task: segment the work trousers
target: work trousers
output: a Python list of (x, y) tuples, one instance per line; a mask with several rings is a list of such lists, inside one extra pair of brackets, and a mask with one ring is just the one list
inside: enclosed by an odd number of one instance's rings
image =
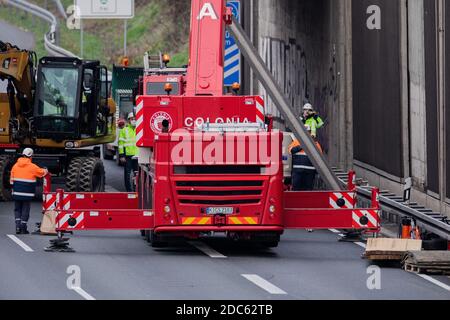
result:
[(27, 223), (29, 219), (30, 215), (30, 211), (31, 201), (15, 201), (15, 207), (14, 211), (15, 213), (15, 218), (16, 228), (18, 229), (22, 229), (26, 230), (27, 228)]
[(127, 192), (133, 192), (132, 179), (131, 179), (134, 171), (138, 171), (138, 160), (128, 156), (126, 158), (126, 163), (124, 169), (124, 177), (125, 187)]
[(292, 176), (292, 187), (293, 191), (312, 191), (314, 188), (315, 177), (317, 172), (316, 170), (298, 169), (293, 169)]

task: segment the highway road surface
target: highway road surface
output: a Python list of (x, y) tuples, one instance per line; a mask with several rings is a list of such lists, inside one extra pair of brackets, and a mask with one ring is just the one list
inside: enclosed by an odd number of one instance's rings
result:
[[(0, 299), (168, 299), (172, 300), (187, 299), (201, 300), (216, 299), (365, 299), (450, 299), (450, 278), (442, 276), (428, 277), (407, 273), (396, 267), (382, 267), (375, 281), (371, 276), (379, 270), (361, 258), (364, 248), (362, 243), (356, 244), (338, 242), (339, 236), (338, 231), (302, 232), (286, 232), (278, 249), (263, 249), (253, 246), (232, 243), (223, 238), (211, 239), (195, 242), (183, 242), (175, 247), (163, 249), (153, 249), (135, 231), (111, 232), (76, 232), (70, 242), (76, 253), (46, 253), (43, 249), (52, 237), (29, 235), (14, 236), (13, 204), (0, 202)], [(122, 170), (107, 160), (107, 183), (110, 190), (122, 190)], [(79, 288), (68, 290), (67, 281), (75, 270), (80, 271), (81, 281)], [(40, 203), (36, 201), (32, 210), (32, 223), (40, 221)]]
[[(33, 35), (9, 24), (1, 20), (0, 21), (0, 40), (4, 42), (9, 42), (16, 45), (20, 48), (30, 50), (35, 48), (35, 40)], [(0, 92), (6, 92), (6, 84), (4, 81), (0, 81)]]

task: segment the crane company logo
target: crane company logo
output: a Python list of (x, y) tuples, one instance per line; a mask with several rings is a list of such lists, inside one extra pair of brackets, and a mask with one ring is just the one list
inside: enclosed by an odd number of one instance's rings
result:
[(218, 20), (218, 17), (214, 9), (212, 4), (208, 2), (206, 2), (203, 6), (197, 18), (197, 20), (201, 20), (206, 17), (211, 17), (212, 20)]
[(223, 123), (232, 124), (245, 124), (250, 123), (249, 119), (247, 118), (242, 119), (237, 117), (231, 118), (216, 118), (213, 122), (211, 118), (204, 118), (200, 117), (196, 118), (188, 117), (185, 120), (185, 126), (189, 128), (196, 126), (196, 127), (200, 128), (204, 125), (208, 123), (225, 124)]
[(169, 122), (169, 131), (170, 131), (173, 125), (173, 121), (171, 117), (168, 113), (164, 112), (156, 112), (151, 118), (150, 122), (150, 126), (151, 128), (154, 133), (161, 133), (163, 130), (163, 121), (166, 120)]

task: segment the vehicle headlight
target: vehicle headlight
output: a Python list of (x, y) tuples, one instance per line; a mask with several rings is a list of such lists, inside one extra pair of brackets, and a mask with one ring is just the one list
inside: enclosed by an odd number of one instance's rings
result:
[(269, 208), (269, 210), (271, 213), (275, 213), (276, 209), (275, 205), (271, 205)]

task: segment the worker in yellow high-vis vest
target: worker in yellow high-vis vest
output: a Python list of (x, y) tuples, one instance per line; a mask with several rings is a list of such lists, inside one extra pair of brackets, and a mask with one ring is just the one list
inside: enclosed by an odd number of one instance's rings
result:
[(136, 145), (136, 119), (133, 113), (130, 113), (127, 118), (128, 121), (126, 126), (120, 131), (118, 144), (119, 148), (119, 152), (120, 162), (125, 165), (124, 168), (124, 178), (126, 190), (128, 192), (134, 192), (132, 182), (132, 173), (138, 170), (138, 162), (137, 158), (138, 154), (138, 149)]

